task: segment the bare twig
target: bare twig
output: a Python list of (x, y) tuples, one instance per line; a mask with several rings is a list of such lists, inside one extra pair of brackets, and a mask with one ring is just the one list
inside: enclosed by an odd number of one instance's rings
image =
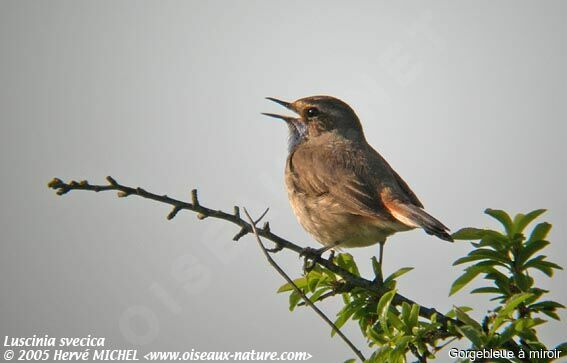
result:
[[(110, 176), (105, 179), (109, 181), (107, 185), (91, 185), (85, 180), (66, 183), (56, 177), (48, 183), (48, 187), (56, 191), (57, 195), (63, 195), (73, 190), (79, 190), (99, 192), (108, 191), (116, 191), (119, 197), (137, 196), (172, 206), (171, 212), (167, 215), (167, 219), (173, 219), (182, 210), (189, 210), (197, 213), (199, 219), (210, 217), (224, 220), (232, 223), (240, 227), (240, 231), (232, 238), (236, 241), (249, 233), (254, 233), (254, 227), (257, 235), (275, 243), (275, 249), (265, 249), (269, 252), (278, 252), (285, 249), (301, 254), (305, 252), (305, 249), (271, 232), (269, 224), (266, 222), (262, 228), (258, 228), (247, 222), (241, 218), (239, 208), (235, 206), (232, 214), (208, 208), (200, 204), (196, 189), (191, 191), (191, 203), (175, 199), (165, 195), (160, 195), (149, 192), (139, 187), (135, 188), (120, 184)], [(379, 298), (384, 292), (382, 286), (375, 281), (369, 280), (353, 274), (335, 264), (330, 260), (315, 256), (314, 262), (336, 274), (342, 277), (345, 282), (353, 287), (358, 287), (375, 294)], [(460, 321), (447, 317), (433, 308), (425, 307), (402, 295), (396, 294), (391, 303), (397, 306), (406, 303), (412, 305), (416, 303), (419, 307), (419, 316), (430, 320), (433, 315), (437, 315), (437, 321), (441, 323), (442, 327), (437, 333), (438, 338), (456, 337), (447, 331), (448, 324), (463, 325)], [(517, 354), (520, 348), (516, 342), (511, 340), (503, 344), (505, 348)], [(266, 213), (265, 211), (258, 222)]]
[[(66, 183), (56, 177), (48, 183), (48, 187), (55, 190), (58, 195), (63, 195), (73, 190), (79, 190), (99, 192), (108, 191), (116, 191), (119, 197), (136, 196), (171, 205), (174, 209), (167, 215), (168, 219), (173, 219), (180, 210), (188, 210), (198, 213), (198, 218), (210, 217), (228, 221), (242, 228), (233, 239), (238, 240), (247, 234), (252, 232), (252, 225), (241, 218), (239, 208), (235, 207), (232, 214), (208, 208), (199, 203), (196, 189), (191, 192), (192, 203), (186, 202), (172, 198), (166, 195), (160, 195), (149, 192), (141, 188), (134, 188), (119, 184), (113, 177), (107, 177), (108, 185), (91, 185), (85, 180), (79, 182), (73, 181)], [(381, 296), (384, 292), (381, 286), (372, 281), (355, 275), (324, 258), (315, 257), (313, 261), (340, 276), (348, 283), (354, 287), (360, 287)], [(276, 247), (272, 251), (276, 252), (285, 249), (301, 254), (305, 249), (271, 232), (269, 224), (265, 224), (263, 228), (257, 228), (258, 235), (275, 243)], [(445, 326), (449, 321), (458, 324), (456, 320), (447, 317), (433, 308), (428, 308), (420, 305), (419, 316), (429, 319), (436, 313), (439, 322)], [(395, 305), (400, 305), (405, 302), (411, 305), (416, 304), (413, 300), (396, 293), (392, 302)]]
[[(301, 296), (305, 303), (310, 307), (338, 334), (360, 359), (363, 363), (365, 361), (365, 357), (360, 351), (342, 332), (321, 310), (317, 307), (293, 281), (274, 260), (262, 242), (257, 230), (256, 225), (246, 209), (244, 211), (252, 228), (253, 233), (264, 255), (268, 261), (281, 276), (291, 285), (295, 292)], [(264, 216), (267, 211), (256, 221), (259, 221)]]

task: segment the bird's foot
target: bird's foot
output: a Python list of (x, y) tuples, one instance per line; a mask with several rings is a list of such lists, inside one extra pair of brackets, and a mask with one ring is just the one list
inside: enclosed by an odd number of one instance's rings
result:
[(313, 248), (309, 247), (306, 247), (300, 252), (299, 256), (308, 259), (314, 260), (321, 257), (322, 254), (327, 250), (325, 247), (318, 249)]
[(325, 247), (319, 249), (315, 249), (310, 247), (305, 247), (299, 255), (300, 258), (303, 257), (304, 261), (303, 269), (305, 274), (311, 271), (315, 266), (318, 259), (321, 259), (322, 254), (329, 249)]

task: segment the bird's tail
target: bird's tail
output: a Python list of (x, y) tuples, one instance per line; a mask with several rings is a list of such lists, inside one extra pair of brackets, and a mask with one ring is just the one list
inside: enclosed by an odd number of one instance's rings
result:
[(390, 205), (388, 205), (390, 211), (394, 217), (403, 223), (411, 227), (422, 228), (428, 234), (437, 236), (439, 238), (451, 242), (454, 240), (448, 232), (449, 228), (444, 225), (438, 220), (419, 207), (411, 204), (403, 203), (396, 203), (394, 208)]

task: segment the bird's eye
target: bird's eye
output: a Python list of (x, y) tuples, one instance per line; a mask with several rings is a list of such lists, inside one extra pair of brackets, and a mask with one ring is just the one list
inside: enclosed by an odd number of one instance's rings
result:
[(319, 110), (317, 108), (313, 107), (312, 107), (308, 109), (307, 109), (306, 113), (309, 118), (313, 117), (317, 117), (315, 116), (319, 115)]

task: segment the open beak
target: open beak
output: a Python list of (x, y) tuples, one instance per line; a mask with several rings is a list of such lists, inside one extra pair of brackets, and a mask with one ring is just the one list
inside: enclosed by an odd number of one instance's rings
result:
[(289, 109), (291, 109), (291, 103), (274, 98), (270, 97), (266, 97), (266, 99), (267, 99), (274, 102), (279, 104)]
[[(295, 117), (282, 115), (270, 113), (261, 113), (264, 115), (275, 118), (281, 119), (289, 123), (290, 122), (295, 121), (298, 119)], [(269, 97), (265, 98), (269, 100), (279, 104), (295, 112), (295, 111), (292, 107), (292, 103), (284, 101), (275, 98)]]
[(272, 117), (275, 118), (281, 119), (287, 122), (290, 122), (297, 119), (291, 116), (286, 116), (277, 114), (269, 113), (260, 113), (266, 116)]

